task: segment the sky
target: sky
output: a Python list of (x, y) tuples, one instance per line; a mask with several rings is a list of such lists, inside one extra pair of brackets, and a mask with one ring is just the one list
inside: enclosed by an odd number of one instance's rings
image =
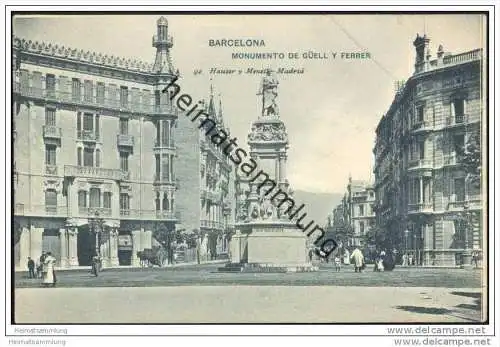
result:
[[(430, 39), (432, 59), (441, 43), (446, 51), (454, 54), (484, 47), (484, 32), (485, 18), (480, 15), (370, 15), (196, 15), (164, 14), (169, 23), (169, 31), (174, 43), (171, 53), (174, 66), (182, 74), (178, 82), (184, 92), (190, 94), (194, 100), (208, 97), (212, 83), (216, 96), (222, 99), (224, 118), (240, 147), (246, 148), (246, 139), (252, 123), (260, 115), (260, 102), (257, 93), (262, 76), (249, 74), (233, 75), (210, 75), (209, 68), (231, 69), (304, 68), (304, 74), (279, 75), (278, 102), (281, 119), (285, 122), (290, 142), (287, 167), (288, 178), (293, 188), (312, 192), (341, 193), (345, 191), (349, 175), (358, 180), (373, 180), (373, 148), (377, 123), (393, 101), (395, 80), (406, 79), (413, 74), (415, 54), (412, 42), (417, 35), (425, 32)], [(152, 15), (75, 15), (32, 17), (15, 17), (13, 23), (14, 35), (21, 38), (49, 42), (105, 54), (154, 62), (155, 49), (152, 45), (152, 37), (156, 32), (156, 21), (162, 13)], [(296, 52), (300, 55), (311, 51), (330, 54), (337, 51), (337, 59), (232, 60), (232, 52)], [(209, 40), (242, 39), (263, 39), (266, 47), (209, 47)], [(369, 52), (372, 59), (352, 60), (338, 59), (342, 52)], [(202, 74), (194, 74), (194, 70), (202, 70)]]

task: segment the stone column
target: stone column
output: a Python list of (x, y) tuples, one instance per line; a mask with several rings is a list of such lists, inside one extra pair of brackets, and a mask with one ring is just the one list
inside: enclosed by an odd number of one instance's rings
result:
[(43, 233), (44, 229), (42, 228), (37, 228), (33, 226), (31, 226), (30, 235), (30, 243), (31, 245), (30, 250), (30, 254), (31, 258), (35, 260), (40, 258), (40, 257), (42, 253), (42, 245)]
[(137, 252), (141, 250), (140, 249), (141, 245), (140, 244), (141, 230), (133, 230), (132, 233), (132, 263), (131, 261), (132, 266), (140, 266), (140, 261), (137, 255)]
[(115, 267), (115, 266), (119, 266), (118, 251), (118, 233), (119, 235), (117, 228), (112, 228), (110, 231), (110, 266)]
[(152, 230), (147, 230), (145, 231), (144, 232), (144, 243), (141, 245), (145, 248), (143, 249), (151, 249), (152, 247)]
[(59, 230), (60, 242), (60, 262), (59, 266), (62, 268), (66, 268), (69, 266), (68, 251), (68, 235), (66, 229), (61, 229)]
[[(20, 250), (19, 248), (20, 258), (20, 262), (19, 266), (23, 268), (24, 269), (26, 265), (28, 260), (27, 258), (31, 256), (30, 249), (31, 249), (30, 240), (30, 230), (26, 227), (22, 227), (21, 232), (19, 244), (20, 244)], [(37, 263), (38, 259), (32, 259)]]
[(77, 227), (73, 227), (68, 229), (68, 249), (69, 267), (78, 266), (79, 266), (78, 257), (77, 237), (78, 233), (78, 229)]
[(278, 156), (275, 161), (275, 176), (274, 178), (278, 184), (279, 183), (281, 182), (281, 168), (280, 157)]

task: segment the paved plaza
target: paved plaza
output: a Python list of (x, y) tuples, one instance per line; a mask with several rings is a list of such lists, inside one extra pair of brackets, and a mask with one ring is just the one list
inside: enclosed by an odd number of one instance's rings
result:
[(260, 274), (216, 273), (218, 264), (161, 269), (106, 269), (96, 279), (86, 270), (58, 272), (58, 288), (41, 288), (38, 280), (27, 279), (24, 273), (16, 273), (15, 308), (17, 323), (264, 323), (276, 322), (285, 323), (400, 322), (480, 322), (483, 309), (481, 270), (399, 268), (392, 272), (377, 273), (370, 270), (360, 274), (353, 272), (351, 267), (345, 267), (338, 274), (328, 265), (323, 265), (317, 273)]

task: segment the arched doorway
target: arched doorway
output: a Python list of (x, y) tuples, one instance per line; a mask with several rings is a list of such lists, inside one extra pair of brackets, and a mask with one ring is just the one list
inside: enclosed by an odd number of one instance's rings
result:
[(80, 266), (90, 266), (92, 258), (95, 252), (95, 234), (89, 230), (88, 225), (78, 227), (77, 247), (77, 251), (78, 261)]
[(132, 257), (133, 245), (132, 241), (131, 232), (126, 230), (120, 230), (118, 238), (118, 258), (120, 266), (128, 266), (132, 264)]

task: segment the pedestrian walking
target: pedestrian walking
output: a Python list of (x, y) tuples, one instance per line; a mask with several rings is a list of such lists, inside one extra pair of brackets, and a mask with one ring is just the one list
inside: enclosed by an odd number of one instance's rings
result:
[(412, 253), (410, 253), (408, 257), (408, 265), (411, 266), (413, 265), (414, 258)]
[(36, 278), (35, 269), (35, 264), (34, 260), (30, 257), (28, 257), (27, 268), (28, 266), (28, 274), (29, 278)]
[(37, 270), (37, 274), (38, 272), (40, 278), (43, 279), (45, 275), (46, 270), (44, 266), (45, 261), (47, 254), (44, 252), (43, 251), (39, 259), (39, 265)]
[(52, 285), (53, 288), (56, 284), (56, 276), (54, 267), (55, 267), (56, 260), (51, 254), (51, 252), (47, 252), (47, 253), (44, 259), (44, 270), (43, 285), (47, 286)]
[(334, 259), (335, 267), (336, 272), (340, 272), (341, 268), (341, 259), (339, 254), (337, 254)]
[(407, 266), (408, 264), (408, 257), (407, 253), (404, 253), (402, 256), (402, 266)]
[(352, 253), (350, 258), (354, 260), (355, 273), (356, 272), (362, 272), (362, 270), (364, 263), (364, 257), (362, 253), (357, 246), (354, 251)]
[(92, 258), (91, 265), (91, 273), (96, 277), (98, 276), (100, 261), (99, 257), (96, 255), (95, 254)]

